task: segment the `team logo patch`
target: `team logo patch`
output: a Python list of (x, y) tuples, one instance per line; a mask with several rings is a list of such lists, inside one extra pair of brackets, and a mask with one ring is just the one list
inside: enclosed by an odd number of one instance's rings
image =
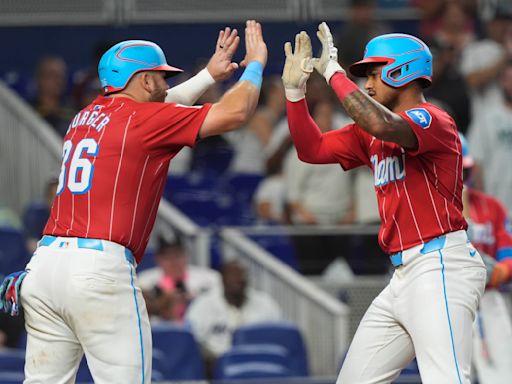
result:
[(412, 120), (419, 126), (424, 129), (426, 129), (430, 127), (432, 121), (432, 117), (428, 111), (426, 109), (422, 108), (414, 108), (416, 109), (411, 109), (407, 111), (406, 112), (407, 116)]

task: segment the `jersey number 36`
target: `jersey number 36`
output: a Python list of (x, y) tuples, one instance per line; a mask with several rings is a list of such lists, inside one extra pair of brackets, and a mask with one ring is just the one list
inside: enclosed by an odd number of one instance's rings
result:
[(99, 145), (93, 138), (87, 138), (82, 140), (73, 148), (73, 144), (70, 140), (64, 141), (62, 158), (63, 158), (57, 191), (57, 195), (63, 192), (65, 185), (74, 194), (82, 194), (87, 192), (91, 186), (94, 170), (94, 166), (90, 159), (82, 157), (83, 152), (90, 156), (97, 156)]

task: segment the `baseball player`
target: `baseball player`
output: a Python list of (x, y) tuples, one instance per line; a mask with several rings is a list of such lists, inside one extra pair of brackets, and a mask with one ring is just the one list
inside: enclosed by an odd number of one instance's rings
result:
[[(363, 60), (351, 65), (350, 70), (354, 76), (366, 76), (365, 93), (351, 81), (337, 61), (337, 55), (328, 26), (322, 22), (317, 33), (322, 45), (321, 57), (313, 59), (309, 36), (304, 31), (296, 36), (294, 53), (290, 43), (285, 44), (286, 60), (282, 77), (286, 92), (289, 128), (300, 158), (309, 163), (338, 163), (346, 170), (365, 165), (372, 169), (382, 226), (378, 238), (382, 249), (389, 254), (395, 271), (389, 284), (372, 303), (363, 318), (353, 339), (338, 378), (338, 384), (391, 383), (416, 355), (423, 384), (456, 383), (469, 384), (472, 346), (472, 325), (479, 300), (485, 286), (485, 267), (479, 254), (468, 240), (466, 233), (467, 224), (462, 214), (462, 162), (461, 145), (453, 119), (444, 111), (425, 101), (422, 90), (431, 83), (432, 57), (428, 47), (416, 37), (403, 34), (379, 35), (367, 44)], [(324, 76), (355, 123), (331, 132), (321, 133), (309, 114), (305, 98), (306, 81), (313, 68)]]
[[(152, 42), (137, 40), (124, 41), (107, 50), (99, 62), (99, 75), (105, 95), (97, 98), (74, 118), (64, 139), (62, 165), (57, 193), (44, 234), (34, 255), (24, 271), (11, 275), (2, 286), (0, 297), (3, 306), (15, 313), (20, 302), (24, 309), (28, 335), (25, 367), (26, 383), (73, 383), (80, 360), (85, 353), (95, 383), (150, 383), (152, 351), (151, 334), (147, 311), (135, 274), (135, 267), (141, 260), (152, 229), (166, 178), (169, 163), (181, 148), (194, 145), (197, 140), (241, 127), (252, 115), (257, 105), (267, 52), (260, 24), (250, 19), (245, 28), (246, 56), (242, 63), (246, 68), (240, 79), (217, 103), (191, 107), (173, 103), (163, 103), (168, 89), (166, 78), (182, 71), (169, 65), (160, 47)], [(227, 73), (238, 65), (230, 61), (240, 41), (236, 31), (226, 31), (220, 34), (217, 47)], [(24, 276), (21, 292), (18, 287)]]
[(474, 343), (473, 360), (480, 384), (509, 384), (512, 379), (512, 323), (506, 303), (506, 299), (498, 289), (501, 285), (512, 280), (512, 236), (507, 230), (507, 214), (503, 205), (494, 197), (471, 188), (471, 169), (474, 164), (465, 138), (461, 135), (464, 175), (463, 203), (464, 207), (464, 215), (469, 224), (468, 235), (482, 256), (487, 269), (487, 284), (486, 289), (482, 297), (474, 326)]

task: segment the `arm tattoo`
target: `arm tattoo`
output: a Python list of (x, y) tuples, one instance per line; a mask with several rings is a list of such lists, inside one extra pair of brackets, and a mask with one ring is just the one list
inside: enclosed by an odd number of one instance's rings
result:
[(382, 122), (391, 120), (386, 115), (386, 111), (382, 107), (382, 106), (360, 91), (355, 91), (345, 97), (342, 103), (343, 106), (349, 115), (359, 126), (372, 135), (375, 133), (377, 127), (382, 124)]

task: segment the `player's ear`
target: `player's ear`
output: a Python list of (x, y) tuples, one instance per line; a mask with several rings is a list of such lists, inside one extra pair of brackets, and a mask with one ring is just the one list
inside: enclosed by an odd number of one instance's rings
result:
[(153, 86), (153, 80), (151, 76), (150, 72), (146, 71), (144, 72), (140, 72), (140, 73), (136, 75), (139, 76), (139, 81), (141, 86), (146, 92), (151, 93), (154, 87)]

